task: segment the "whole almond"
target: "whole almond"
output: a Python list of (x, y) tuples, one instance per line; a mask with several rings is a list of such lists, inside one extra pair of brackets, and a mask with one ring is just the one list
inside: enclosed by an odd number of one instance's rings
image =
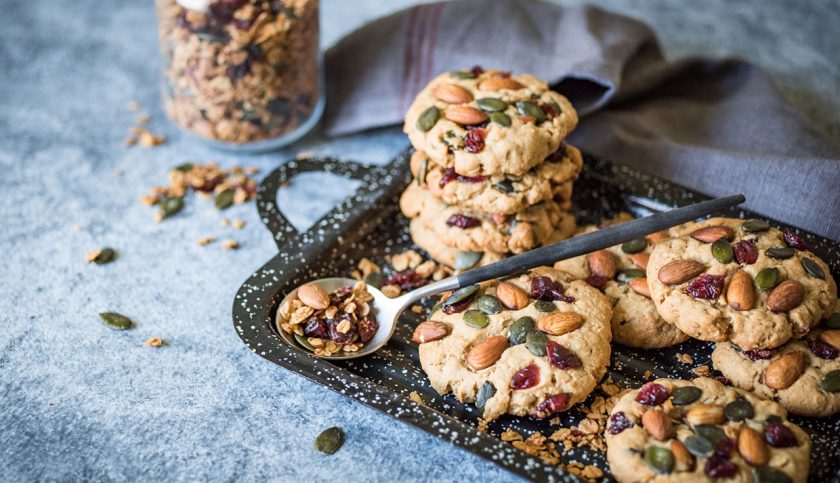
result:
[(840, 330), (834, 329), (836, 330), (825, 330), (819, 333), (818, 338), (821, 341), (835, 348), (836, 349), (840, 350)]
[(687, 281), (702, 273), (705, 269), (704, 265), (696, 260), (684, 259), (679, 259), (670, 262), (660, 268), (658, 275), (658, 279), (663, 283), (667, 285), (676, 285)]
[(445, 83), (436, 86), (433, 93), (436, 98), (444, 102), (451, 104), (462, 104), (473, 100), (472, 94), (466, 89), (458, 85)]
[(519, 310), (525, 307), (529, 304), (529, 296), (521, 289), (511, 283), (503, 281), (499, 283), (496, 289), (496, 295), (503, 305), (509, 309), (515, 310)]
[(327, 308), (330, 304), (330, 299), (328, 294), (324, 289), (317, 285), (313, 284), (305, 284), (298, 289), (297, 296), (304, 304), (317, 310), (322, 310)]
[(449, 120), (458, 124), (465, 125), (473, 125), (482, 123), (487, 120), (487, 116), (480, 110), (470, 106), (451, 106), (444, 111), (444, 116)]
[(726, 419), (723, 406), (712, 404), (706, 404), (700, 403), (692, 406), (687, 412), (684, 419), (691, 425), (706, 424), (710, 424), (714, 425), (723, 423)]
[(584, 317), (574, 312), (560, 312), (558, 313), (553, 313), (541, 319), (538, 323), (538, 328), (542, 331), (550, 335), (562, 335), (576, 330), (583, 325)]
[(707, 243), (711, 243), (721, 238), (724, 238), (730, 242), (734, 236), (733, 230), (731, 228), (723, 226), (707, 226), (694, 231), (690, 236), (695, 239)]
[(672, 431), (672, 424), (669, 416), (659, 409), (650, 409), (643, 414), (641, 420), (643, 428), (653, 437), (658, 440), (664, 441), (670, 438)]
[(742, 426), (738, 434), (738, 450), (742, 457), (750, 464), (754, 466), (762, 466), (767, 464), (770, 458), (769, 450), (761, 434), (757, 431), (747, 426)]
[(787, 280), (782, 282), (773, 289), (767, 299), (767, 307), (773, 312), (786, 312), (800, 305), (804, 298), (804, 288), (800, 282), (793, 280)]
[(591, 272), (594, 275), (608, 279), (613, 279), (616, 274), (616, 263), (615, 256), (610, 252), (606, 250), (600, 250), (593, 253), (588, 256), (588, 264)]
[(643, 277), (634, 278), (628, 281), (628, 285), (632, 290), (640, 295), (651, 298), (651, 293), (647, 281), (647, 279)]
[(695, 460), (694, 458), (682, 442), (677, 439), (673, 439), (670, 443), (670, 449), (676, 461), (678, 471), (692, 471), (695, 466)]
[(645, 270), (649, 262), (650, 257), (650, 253), (637, 253), (628, 255), (629, 259), (640, 269)]
[(783, 355), (769, 365), (766, 369), (764, 375), (764, 382), (768, 387), (779, 390), (788, 388), (794, 383), (803, 372), (805, 363), (805, 354), (797, 351), (788, 353)]
[(522, 84), (515, 80), (507, 77), (494, 77), (480, 82), (479, 89), (485, 91), (497, 91), (503, 89), (520, 89), (524, 87)]
[(422, 343), (434, 341), (441, 339), (447, 336), (449, 332), (449, 326), (441, 322), (433, 321), (426, 321), (421, 323), (416, 327), (412, 337), (412, 340), (417, 343)]
[(744, 311), (753, 309), (755, 304), (756, 296), (755, 288), (753, 278), (743, 270), (739, 270), (733, 274), (731, 281), (727, 290), (727, 297), (729, 305), (735, 310), (740, 311)]
[(667, 231), (661, 231), (659, 232), (655, 232), (645, 236), (645, 237), (652, 246), (671, 237)]
[(472, 348), (467, 355), (466, 362), (473, 370), (480, 370), (492, 366), (500, 357), (507, 346), (508, 339), (503, 336), (494, 336), (485, 340)]

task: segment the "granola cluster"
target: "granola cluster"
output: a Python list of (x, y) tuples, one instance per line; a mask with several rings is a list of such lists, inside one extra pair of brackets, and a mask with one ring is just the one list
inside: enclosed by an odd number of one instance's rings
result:
[(415, 250), (408, 250), (402, 253), (391, 255), (385, 259), (391, 264), (392, 271), (391, 275), (385, 275), (381, 267), (374, 262), (367, 258), (361, 258), (356, 269), (350, 274), (354, 279), (363, 281), (378, 288), (387, 296), (392, 298), (400, 295), (405, 291), (409, 291), (424, 285), (432, 281), (437, 281), (452, 274), (452, 270), (443, 264), (439, 264), (432, 260), (426, 260)]
[(166, 113), (178, 125), (207, 139), (241, 144), (278, 138), (294, 130), (311, 116), (319, 100), (318, 55), (318, 0), (210, 0), (204, 11), (186, 8), (174, 0), (156, 0), (159, 26), (159, 42), (164, 61), (163, 72), (164, 76), (163, 95)]

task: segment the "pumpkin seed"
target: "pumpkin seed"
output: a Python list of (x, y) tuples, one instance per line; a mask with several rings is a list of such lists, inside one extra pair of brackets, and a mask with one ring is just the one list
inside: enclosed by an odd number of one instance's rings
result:
[(494, 385), (488, 381), (485, 381), (479, 389), (477, 394), (475, 403), (476, 407), (483, 416), (486, 402), (490, 399), (495, 395), (496, 389)]
[(787, 259), (792, 257), (795, 252), (793, 248), (787, 247), (771, 247), (773, 248), (768, 248), (765, 252), (767, 256), (777, 259)]
[(774, 267), (762, 269), (756, 276), (755, 281), (756, 284), (760, 289), (767, 290), (771, 289), (777, 285), (779, 281), (779, 270)]
[(707, 457), (711, 455), (714, 449), (713, 445), (710, 441), (703, 437), (694, 435), (692, 435), (685, 439), (684, 444), (690, 453), (697, 457)]
[(534, 330), (535, 322), (533, 318), (527, 316), (523, 316), (512, 323), (508, 329), (509, 333), (508, 337), (511, 347), (525, 342), (528, 334)]
[(754, 409), (752, 404), (745, 399), (740, 398), (727, 404), (724, 409), (725, 414), (728, 420), (737, 422), (754, 417)]
[(495, 297), (491, 295), (486, 294), (479, 297), (476, 301), (476, 307), (484, 313), (489, 315), (496, 314), (500, 313), (502, 310), (502, 306), (500, 301)]
[(454, 268), (457, 270), (466, 270), (471, 268), (475, 266), (480, 261), (483, 256), (483, 252), (472, 252), (460, 251), (456, 256), (454, 264)]
[(475, 100), (479, 108), (485, 111), (492, 112), (497, 112), (504, 111), (508, 107), (507, 103), (499, 99), (495, 98), (483, 98)]
[(503, 127), (511, 127), (511, 121), (510, 117), (505, 114), (501, 112), (494, 112), (489, 115), (489, 120)]
[(639, 269), (626, 269), (619, 272), (617, 276), (617, 280), (623, 283), (627, 283), (631, 280), (636, 278), (645, 277), (646, 275), (644, 271)]
[(534, 117), (536, 124), (542, 123), (545, 119), (545, 115), (542, 110), (538, 106), (531, 102), (527, 101), (519, 101), (515, 104), (520, 115)]
[(226, 43), (228, 39), (224, 36), (215, 34), (205, 31), (199, 31), (195, 33), (197, 38), (203, 41), (214, 43)]
[(546, 346), (548, 339), (544, 333), (538, 330), (531, 330), (526, 337), (526, 343), (527, 347), (531, 353), (539, 357), (546, 355)]
[(722, 264), (726, 264), (731, 263), (734, 257), (734, 253), (731, 244), (724, 238), (720, 238), (711, 244), (711, 253), (716, 260)]
[(99, 250), (96, 254), (90, 261), (98, 265), (101, 265), (109, 263), (115, 260), (117, 256), (117, 252), (111, 248), (106, 247)]
[(421, 162), (416, 179), (417, 185), (421, 187), (425, 180), (428, 160), (426, 158)]
[(488, 324), (489, 320), (486, 314), (479, 310), (474, 309), (470, 309), (465, 312), (463, 316), (465, 323), (469, 326), (474, 328), (481, 329), (485, 328)]
[(184, 205), (182, 197), (169, 196), (171, 197), (166, 197), (160, 200), (159, 205), (161, 214), (163, 218), (167, 218), (176, 214), (182, 210)]
[(514, 187), (512, 181), (508, 179), (504, 179), (494, 185), (498, 190), (504, 193), (509, 193), (514, 192)]
[(556, 101), (552, 100), (551, 99), (548, 103), (555, 111), (558, 116), (563, 112), (562, 108), (560, 106)]
[(649, 446), (645, 451), (644, 459), (647, 465), (656, 472), (662, 474), (668, 474), (672, 471), (674, 464), (674, 457), (671, 451), (666, 448), (658, 446)]
[(638, 253), (644, 250), (647, 246), (647, 240), (644, 238), (640, 238), (626, 242), (621, 245), (622, 252), (629, 254), (633, 254)]
[(556, 310), (556, 306), (553, 302), (549, 301), (538, 300), (533, 304), (538, 311), (548, 313), (552, 312)]
[(440, 114), (438, 108), (435, 106), (431, 106), (422, 112), (418, 118), (416, 124), (417, 128), (423, 132), (427, 132), (432, 129), (439, 119)]
[(824, 323), (825, 327), (831, 329), (840, 329), (840, 312), (832, 314)]
[(783, 422), (781, 417), (777, 415), (770, 415), (765, 420), (767, 424), (776, 424), (781, 423)]
[(233, 188), (228, 188), (221, 192), (216, 195), (214, 202), (216, 208), (220, 210), (226, 209), (232, 205), (234, 197), (234, 192), (235, 192)]
[(726, 436), (722, 428), (709, 424), (701, 424), (693, 427), (694, 432), (699, 436), (705, 439), (712, 444), (715, 444)]
[(479, 288), (479, 284), (475, 284), (460, 289), (455, 291), (453, 294), (448, 297), (444, 303), (444, 305), (451, 305), (459, 302), (473, 295), (477, 292)]
[(750, 219), (743, 222), (742, 227), (743, 231), (750, 233), (761, 232), (768, 230), (770, 226), (768, 222), (764, 220), (756, 219)]
[(806, 272), (813, 277), (820, 279), (825, 279), (825, 275), (822, 269), (815, 261), (810, 258), (802, 258), (801, 263)]
[(369, 285), (377, 288), (381, 288), (385, 283), (388, 277), (384, 273), (380, 272), (374, 272), (370, 274), (365, 278), (365, 283)]
[(792, 479), (785, 473), (775, 468), (767, 465), (753, 468), (753, 479), (755, 483), (791, 483)]
[(702, 391), (700, 388), (692, 386), (683, 386), (674, 390), (671, 394), (672, 403), (675, 405), (688, 405), (698, 400), (702, 396)]
[(294, 337), (298, 344), (302, 346), (305, 349), (311, 352), (315, 352), (315, 349), (308, 341), (304, 336), (294, 333)]
[(840, 392), (840, 370), (835, 370), (830, 372), (825, 376), (821, 382), (821, 387), (824, 391), (833, 393)]
[(452, 78), (459, 79), (473, 79), (477, 76), (473, 72), (469, 71), (461, 70), (454, 71), (450, 71), (449, 74)]
[(342, 429), (338, 427), (332, 427), (325, 430), (319, 434), (315, 441), (315, 449), (320, 452), (327, 454), (334, 454), (343, 444), (345, 435)]
[(189, 172), (193, 169), (194, 165), (193, 163), (184, 163), (177, 166), (173, 169), (182, 172)]
[(103, 313), (99, 313), (100, 318), (104, 321), (105, 324), (114, 329), (119, 330), (123, 330), (130, 329), (133, 325), (132, 320), (125, 316), (121, 314), (114, 312), (105, 312)]

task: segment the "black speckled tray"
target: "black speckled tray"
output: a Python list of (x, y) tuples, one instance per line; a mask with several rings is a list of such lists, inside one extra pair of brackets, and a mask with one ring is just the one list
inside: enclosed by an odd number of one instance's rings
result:
[[(331, 276), (348, 276), (361, 257), (369, 257), (385, 268), (384, 257), (413, 247), (407, 228), (407, 221), (398, 211), (397, 198), (410, 180), (408, 161), (411, 152), (404, 152), (388, 165), (377, 167), (332, 159), (310, 158), (290, 161), (266, 176), (257, 190), (257, 204), (262, 220), (273, 234), (280, 252), (248, 279), (239, 290), (233, 304), (233, 324), (240, 337), (253, 352), (281, 366), (459, 446), (526, 478), (541, 481), (576, 481), (575, 477), (528, 455), (496, 437), (508, 427), (526, 434), (538, 430), (548, 435), (555, 430), (544, 420), (505, 416), (489, 425), (489, 435), (475, 430), (478, 414), (473, 405), (460, 403), (452, 395), (441, 397), (432, 389), (420, 367), (416, 345), (410, 341), (412, 332), (421, 317), (408, 311), (401, 320), (391, 342), (374, 356), (336, 363), (321, 360), (298, 348), (286, 344), (276, 332), (273, 323), (276, 306), (284, 294), (308, 280)], [(579, 224), (592, 223), (626, 210), (638, 216), (706, 199), (706, 197), (656, 177), (588, 155), (573, 196)], [(298, 233), (279, 211), (275, 203), (277, 190), (297, 174), (308, 171), (325, 171), (362, 181), (361, 188), (312, 226), (306, 233)], [(657, 377), (693, 378), (690, 367), (710, 363), (711, 344), (691, 340), (679, 346), (655, 351), (636, 350), (614, 345), (609, 377), (624, 387), (639, 387), (648, 369)], [(840, 417), (821, 419), (791, 417), (812, 435), (814, 444), (810, 481), (840, 481), (837, 470), (840, 466)], [(812, 250), (828, 262), (836, 279), (840, 270), (840, 244), (802, 231)], [(605, 455), (579, 447), (563, 455), (565, 459), (598, 466), (608, 474)], [(584, 415), (574, 409), (561, 414), (562, 426), (577, 424)], [(692, 354), (694, 365), (676, 364), (676, 352)], [(420, 394), (427, 405), (414, 404), (408, 397), (413, 390)], [(729, 214), (743, 217), (756, 216), (742, 210)]]

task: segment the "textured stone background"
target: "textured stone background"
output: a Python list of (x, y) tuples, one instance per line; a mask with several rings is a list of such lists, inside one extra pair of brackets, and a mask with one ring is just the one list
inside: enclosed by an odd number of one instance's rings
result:
[[(246, 157), (214, 152), (183, 136), (165, 122), (158, 103), (156, 38), (152, 2), (79, 0), (74, 2), (1, 0), (0, 24), (0, 185), (1, 249), (5, 259), (0, 270), (0, 404), (0, 478), (11, 481), (55, 479), (64, 480), (362, 480), (426, 479), (458, 481), (513, 479), (511, 475), (491, 464), (264, 361), (245, 349), (230, 326), (231, 299), (241, 282), (277, 250), (268, 233), (259, 224), (253, 204), (233, 208), (224, 215), (249, 221), (239, 233), (219, 225), (220, 214), (207, 201), (191, 199), (184, 213), (160, 225), (153, 223), (151, 210), (136, 201), (150, 186), (163, 183), (169, 167), (189, 160), (251, 165), (267, 170), (302, 150), (338, 155), (373, 163), (385, 162), (408, 144), (397, 128), (328, 141), (314, 134), (295, 147), (269, 155)], [(804, 2), (711, 0), (704, 2), (596, 0), (597, 4), (645, 20), (658, 32), (669, 55), (740, 55), (767, 69), (787, 96), (837, 140), (840, 136), (839, 36), (840, 13), (830, 0)], [(323, 40), (325, 47), (367, 20), (414, 3), (409, 1), (322, 1)], [(289, 215), (303, 229), (345, 194), (347, 186), (333, 182), (326, 196), (316, 179), (294, 184), (279, 196)], [(134, 98), (153, 116), (152, 130), (168, 135), (168, 143), (153, 150), (125, 149), (121, 145), (135, 115), (124, 108)], [(347, 445), (332, 458), (312, 451), (313, 438), (323, 428), (337, 424), (347, 429)], [(119, 334), (101, 325), (95, 313), (107, 310), (121, 311), (137, 321), (136, 329)], [(106, 244), (121, 253), (118, 262), (101, 268), (84, 264), (83, 253)], [(196, 247), (195, 241), (207, 235), (235, 238), (243, 244), (238, 252), (223, 252), (218, 246)], [(146, 348), (142, 342), (156, 335), (170, 342), (161, 349)], [(113, 174), (114, 167), (126, 171), (120, 178)]]

